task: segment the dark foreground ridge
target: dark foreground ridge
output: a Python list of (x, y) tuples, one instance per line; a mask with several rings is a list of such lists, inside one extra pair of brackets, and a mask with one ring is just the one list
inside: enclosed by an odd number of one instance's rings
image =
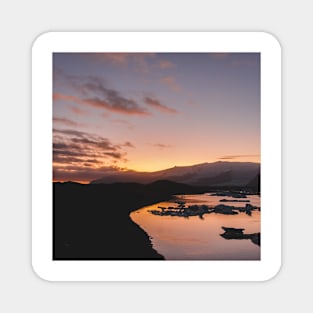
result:
[(153, 249), (148, 236), (141, 228), (130, 219), (129, 214), (133, 211), (147, 205), (171, 199), (173, 194), (186, 193), (200, 193), (205, 191), (199, 188), (167, 181), (160, 181), (146, 185), (134, 183), (127, 183), (84, 185), (73, 183), (53, 183), (53, 260), (60, 260), (160, 260), (165, 259)]

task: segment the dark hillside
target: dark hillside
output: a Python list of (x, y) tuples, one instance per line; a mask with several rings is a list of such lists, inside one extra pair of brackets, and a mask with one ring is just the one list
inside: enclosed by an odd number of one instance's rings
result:
[(147, 234), (129, 218), (130, 212), (147, 205), (170, 199), (173, 194), (184, 193), (197, 193), (202, 192), (199, 188), (167, 181), (162, 181), (146, 185), (135, 183), (124, 183), (83, 185), (75, 183), (53, 183), (54, 241), (54, 247), (53, 256), (54, 260), (121, 260), (126, 259), (133, 260), (164, 259), (152, 247)]

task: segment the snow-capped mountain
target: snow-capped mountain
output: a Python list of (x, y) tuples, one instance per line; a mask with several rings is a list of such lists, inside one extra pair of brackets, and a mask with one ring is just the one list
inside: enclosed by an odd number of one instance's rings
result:
[(127, 182), (150, 183), (159, 180), (168, 180), (192, 185), (205, 186), (212, 185), (219, 186), (228, 185), (245, 186), (255, 179), (260, 173), (260, 163), (244, 162), (220, 162), (198, 164), (189, 166), (177, 166), (163, 170), (154, 172), (139, 172), (130, 170), (124, 171), (113, 170), (107, 173), (102, 178), (89, 182), (93, 184), (106, 183)]

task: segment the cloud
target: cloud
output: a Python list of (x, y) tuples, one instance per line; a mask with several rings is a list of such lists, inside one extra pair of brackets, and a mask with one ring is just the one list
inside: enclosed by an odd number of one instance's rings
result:
[[(70, 82), (70, 84), (78, 93), (78, 95), (69, 95), (57, 92), (53, 93), (53, 99), (55, 102), (60, 101), (67, 101), (76, 103), (80, 105), (89, 106), (111, 112), (127, 115), (147, 116), (151, 115), (147, 108), (143, 107), (135, 100), (124, 96), (118, 91), (107, 86), (104, 80), (97, 77), (91, 76), (83, 78), (73, 77), (68, 76), (67, 78), (74, 81)], [(157, 99), (150, 97), (144, 97), (144, 103), (162, 112), (169, 113), (176, 113), (178, 111), (163, 104)], [(161, 82), (167, 85), (171, 89), (175, 91), (180, 90), (180, 86), (176, 82), (175, 78), (169, 76), (161, 78)], [(77, 114), (85, 114), (85, 112), (78, 108), (71, 107), (70, 109)]]
[(93, 166), (93, 161), (88, 160), (86, 163), (82, 164), (84, 166), (69, 165), (65, 166), (53, 167), (53, 181), (76, 181), (83, 182), (87, 183), (93, 180), (98, 179), (106, 175), (113, 173), (120, 170), (120, 168), (116, 166), (103, 166), (95, 168)]
[(150, 64), (150, 60), (156, 57), (156, 53), (82, 53), (81, 56), (86, 58), (86, 57), (93, 61), (110, 64), (116, 66), (122, 67), (126, 67), (133, 66), (135, 70), (140, 72), (145, 73), (149, 72), (151, 66)]
[(231, 53), (222, 52), (218, 52), (216, 53), (209, 53), (209, 56), (213, 58), (214, 59), (219, 60), (223, 60), (229, 58), (231, 55)]
[(66, 118), (64, 118), (54, 117), (53, 120), (54, 123), (65, 124), (63, 125), (72, 126), (82, 126), (82, 124), (68, 119)]
[(160, 149), (167, 149), (172, 147), (172, 145), (165, 144), (159, 143), (155, 143), (157, 144), (153, 144), (151, 145)]
[(83, 103), (87, 104), (87, 105), (102, 109), (104, 109), (117, 113), (125, 114), (130, 115), (150, 115), (149, 111), (148, 113), (144, 108), (139, 107), (139, 106), (136, 102), (121, 97), (117, 97), (114, 102), (112, 98), (112, 94), (110, 97), (113, 101), (111, 102), (110, 102), (105, 99), (101, 99), (97, 97), (85, 99), (83, 99)]
[(223, 156), (218, 159), (225, 160), (231, 159), (246, 158), (255, 157), (259, 157), (259, 155), (257, 154), (253, 155), (233, 155)]
[(79, 108), (75, 107), (69, 107), (69, 108), (74, 114), (81, 115), (87, 115), (88, 113), (88, 112)]
[(169, 113), (177, 113), (177, 110), (171, 108), (165, 105), (160, 103), (159, 100), (151, 98), (152, 97), (145, 97), (144, 100), (145, 103), (154, 108), (162, 112)]
[(85, 162), (85, 160), (81, 158), (74, 157), (70, 156), (62, 155), (55, 154), (53, 158), (53, 161), (57, 163), (69, 163), (67, 164), (76, 163), (81, 163)]
[(157, 55), (154, 53), (91, 53), (87, 53), (86, 56), (95, 58), (98, 60), (108, 62), (114, 64), (120, 65), (124, 65), (129, 63), (132, 62), (140, 64), (142, 62), (147, 60), (147, 59), (155, 57)]
[(55, 170), (67, 168), (74, 166), (81, 171), (84, 171), (85, 165), (86, 167), (96, 169), (104, 165), (109, 166), (117, 162), (126, 162), (125, 158), (127, 154), (124, 149), (126, 147), (134, 147), (131, 142), (126, 142), (122, 144), (114, 144), (107, 138), (97, 135), (71, 129), (53, 129), (53, 164)]
[(67, 135), (71, 135), (75, 136), (80, 137), (88, 136), (88, 134), (84, 132), (74, 130), (70, 129), (55, 129), (54, 127), (53, 132), (54, 133), (58, 133)]
[(176, 92), (180, 91), (181, 89), (180, 85), (178, 85), (177, 81), (176, 83), (176, 78), (171, 76), (165, 76), (167, 77), (163, 77), (160, 79), (161, 83), (162, 83), (168, 86), (169, 89)]
[(176, 67), (177, 66), (173, 63), (167, 60), (160, 60), (158, 63), (158, 67), (162, 69), (168, 69)]
[(90, 145), (97, 147), (95, 148), (100, 148), (106, 150), (115, 151), (116, 149), (110, 142), (109, 140), (105, 138), (95, 139), (91, 137), (93, 139), (85, 138), (72, 138), (72, 142), (79, 144)]
[(131, 148), (135, 148), (135, 146), (131, 143), (127, 141), (128, 142), (126, 142), (121, 146), (123, 146)]
[(131, 65), (134, 66), (134, 69), (142, 73), (148, 73), (152, 69), (158, 68), (161, 69), (171, 69), (176, 67), (176, 64), (168, 60), (164, 59), (151, 61), (158, 55), (154, 53), (96, 53), (90, 54), (92, 53), (82, 54), (82, 55), (97, 61), (103, 62), (122, 67), (127, 67)]
[(106, 152), (103, 154), (111, 157), (115, 159), (122, 159), (123, 155), (122, 153), (118, 152)]
[[(63, 138), (66, 138), (66, 142), (70, 142), (72, 144), (67, 146), (67, 147), (71, 148), (71, 153), (77, 149), (83, 148), (86, 150), (90, 149), (91, 150), (97, 148), (105, 152), (110, 151), (115, 151), (119, 150), (120, 146), (118, 145), (114, 145), (106, 138), (99, 136), (83, 132), (70, 129), (53, 129), (53, 133), (63, 134)], [(64, 144), (64, 140), (63, 142), (55, 142), (58, 144)], [(81, 151), (78, 152), (81, 153)]]
[(88, 77), (87, 80), (78, 83), (76, 82), (74, 86), (81, 95), (81, 97), (69, 95), (65, 95), (60, 93), (53, 93), (53, 100), (56, 101), (61, 100), (74, 102), (82, 105), (86, 105), (105, 110), (117, 113), (128, 115), (139, 115), (146, 116), (151, 114), (145, 109), (141, 107), (137, 102), (132, 99), (123, 96), (116, 90), (106, 87), (104, 81), (99, 78), (95, 77)]
[(54, 93), (53, 96), (53, 100), (56, 101), (63, 100), (77, 102), (77, 100), (78, 98), (74, 96), (65, 95), (60, 93)]
[[(88, 159), (86, 160), (85, 161), (85, 162), (90, 163), (100, 163), (98, 160), (94, 159)], [(89, 166), (90, 166), (90, 165), (89, 164)]]
[(101, 61), (110, 62), (108, 63), (116, 64), (120, 65), (127, 64), (129, 59), (129, 53), (96, 53), (92, 55), (97, 59)]

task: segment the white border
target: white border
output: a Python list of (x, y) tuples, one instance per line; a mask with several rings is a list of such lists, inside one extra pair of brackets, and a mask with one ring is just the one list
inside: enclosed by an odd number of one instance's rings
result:
[[(281, 51), (280, 44), (272, 35), (262, 32), (91, 32), (51, 32), (39, 36), (34, 42), (32, 52), (32, 263), (35, 273), (43, 279), (53, 281), (263, 281), (273, 278), (279, 271), (281, 264)], [(52, 52), (261, 52), (261, 191), (262, 215), (261, 230), (262, 236), (261, 261), (52, 261), (52, 95)]]

